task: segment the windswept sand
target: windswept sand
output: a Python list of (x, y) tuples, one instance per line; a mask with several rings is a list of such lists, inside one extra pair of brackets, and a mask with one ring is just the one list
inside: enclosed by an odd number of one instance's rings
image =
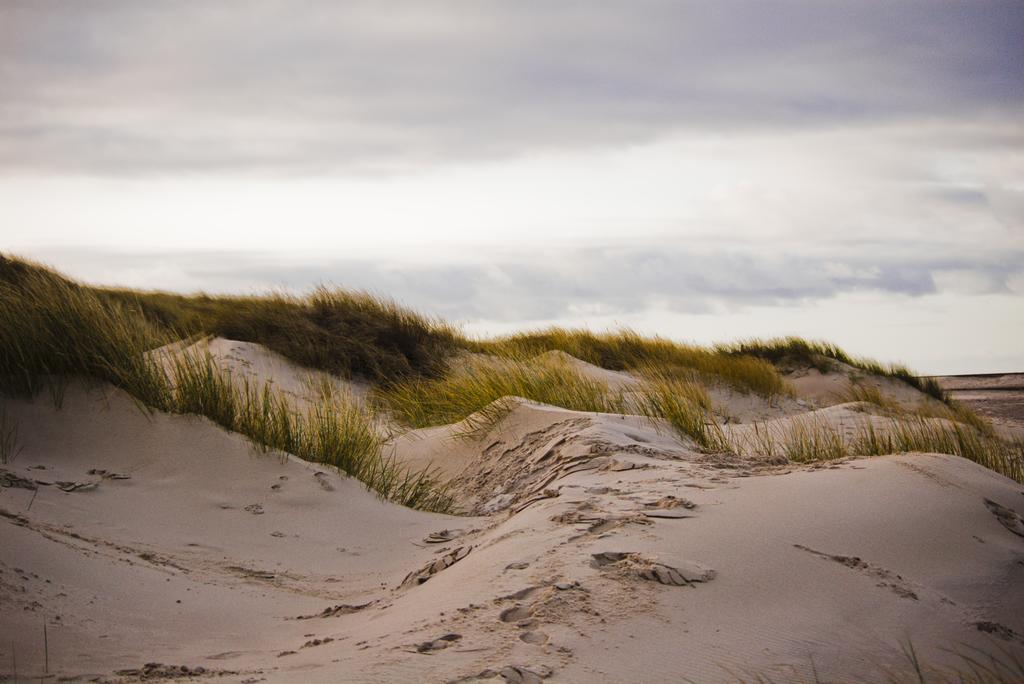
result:
[[(453, 441), (448, 427), (414, 431), (397, 440), (397, 456), (411, 463), (435, 462), (451, 478), (465, 516), (426, 514), (382, 502), (353, 480), (281, 454), (255, 452), (246, 441), (200, 418), (143, 413), (119, 390), (72, 386), (58, 411), (47, 397), (3, 404), (18, 424), (22, 452), (4, 469), (0, 503), (0, 672), (26, 679), (44, 675), (43, 623), (47, 625), (50, 674), (107, 681), (189, 674), (229, 682), (564, 681), (734, 682), (739, 672), (762, 673), (782, 679), (817, 673), (844, 681), (881, 678), (881, 668), (903, 666), (900, 643), (910, 637), (919, 654), (933, 665), (952, 661), (947, 647), (1024, 650), (1024, 487), (973, 463), (946, 455), (908, 454), (802, 467), (707, 455), (636, 417), (586, 414), (519, 401), (506, 419), (476, 441)], [(809, 392), (765, 411), (782, 422), (801, 410), (834, 423), (864, 415)], [(252, 361), (258, 351), (232, 349), (230, 355)], [(263, 365), (261, 372), (280, 375), (288, 369)]]

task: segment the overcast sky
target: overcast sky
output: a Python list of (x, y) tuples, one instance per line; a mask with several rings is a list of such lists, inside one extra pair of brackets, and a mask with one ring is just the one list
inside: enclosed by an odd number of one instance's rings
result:
[(791, 333), (831, 339), (858, 353), (905, 362), (928, 373), (1024, 370), (1024, 7), (1019, 1), (595, 2), (151, 2), (0, 0), (0, 250), (35, 258), (90, 282), (187, 291), (249, 292), (327, 282), (386, 294), (423, 311), (457, 320), (471, 333), (496, 333), (551, 324), (620, 327), (702, 342)]

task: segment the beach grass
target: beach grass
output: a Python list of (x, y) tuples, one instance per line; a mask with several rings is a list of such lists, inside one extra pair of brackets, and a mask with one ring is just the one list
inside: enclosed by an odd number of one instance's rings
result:
[(67, 382), (76, 379), (105, 382), (128, 392), (143, 408), (202, 415), (227, 429), (245, 435), (260, 448), (282, 450), (304, 459), (340, 468), (386, 498), (407, 505), (435, 510), (448, 510), (451, 500), (430, 472), (408, 472), (390, 456), (366, 408), (341, 396), (319, 402), (305, 414), (293, 411), (284, 395), (266, 386), (255, 387), (247, 381), (234, 379), (207, 354), (153, 352), (182, 335), (159, 325), (128, 304), (111, 299), (35, 265), (3, 258), (0, 262), (0, 395), (30, 397), (48, 389), (57, 404)]
[(510, 399), (516, 397), (577, 411), (620, 413), (627, 411), (622, 392), (613, 392), (606, 383), (582, 375), (567, 363), (556, 358), (539, 358), (520, 360), (509, 358), (498, 360), (468, 356), (445, 376), (437, 379), (414, 379), (380, 388), (374, 393), (376, 402), (402, 424), (416, 428), (464, 422), (462, 434), (468, 436), (489, 428), (506, 414), (511, 405)]
[[(961, 455), (1021, 481), (1021, 444), (998, 439), (988, 421), (946, 397), (933, 379), (917, 377), (904, 367), (851, 357), (833, 344), (791, 338), (753, 340), (705, 348), (623, 330), (605, 333), (555, 328), (484, 340), (468, 340), (455, 328), (367, 294), (322, 288), (301, 296), (208, 297), (94, 288), (81, 285), (32, 262), (0, 256), (0, 393), (28, 397), (47, 389), (57, 404), (69, 378), (107, 382), (130, 393), (143, 407), (202, 415), (265, 446), (340, 467), (388, 497), (403, 501), (429, 501), (436, 483), (427, 473), (403, 473), (388, 455), (369, 410), (382, 408), (406, 427), (422, 427), (462, 422), (466, 435), (491, 426), (508, 412), (511, 396), (585, 412), (630, 413), (660, 421), (707, 451), (767, 450), (783, 453), (790, 462), (809, 462), (859, 455), (898, 451), (934, 451)], [(836, 360), (875, 376), (895, 378), (942, 402), (926, 400), (909, 413), (869, 383), (853, 383), (845, 399), (879, 405), (894, 421), (884, 432), (865, 432), (853, 443), (835, 438), (824, 425), (793, 420), (785, 430), (756, 427), (752, 444), (735, 444), (716, 419), (704, 386), (715, 383), (770, 399), (790, 392), (778, 369), (795, 365), (829, 370)], [(227, 379), (210, 359), (187, 355), (157, 360), (149, 352), (192, 334), (213, 334), (260, 343), (301, 365), (339, 375), (369, 379), (375, 384), (371, 407), (321, 394), (310, 415), (298, 415), (271, 388), (250, 386), (245, 379)], [(559, 351), (607, 369), (631, 371), (639, 384), (626, 393), (586, 375), (549, 352)]]
[(628, 329), (602, 333), (596, 333), (583, 329), (550, 328), (470, 343), (470, 348), (478, 352), (519, 359), (538, 355), (553, 350), (558, 350), (597, 366), (611, 370), (637, 370), (648, 367), (682, 367), (698, 372), (707, 382), (719, 382), (741, 392), (752, 393), (769, 398), (789, 392), (784, 381), (773, 365), (756, 357), (720, 353), (713, 349), (680, 343), (660, 337), (646, 337)]
[(848, 388), (837, 396), (843, 402), (861, 402), (874, 405), (887, 414), (894, 416), (914, 415), (927, 418), (941, 418), (949, 421), (967, 424), (985, 435), (995, 436), (995, 429), (990, 421), (960, 402), (948, 397), (941, 403), (927, 394), (914, 407), (906, 407), (883, 393), (877, 386), (864, 382), (864, 378), (853, 378)]
[(770, 461), (781, 458), (791, 463), (813, 463), (848, 458), (916, 452), (951, 454), (970, 460), (1019, 482), (1024, 482), (1024, 439), (1002, 439), (994, 434), (984, 432), (969, 424), (943, 418), (930, 418), (910, 413), (889, 416), (882, 425), (867, 416), (850, 436), (828, 421), (814, 417), (800, 416), (769, 422), (754, 423), (752, 432), (726, 431), (726, 450), (747, 456), (764, 458)]
[(883, 394), (879, 388), (873, 385), (855, 381), (851, 381), (845, 391), (838, 393), (837, 397), (842, 403), (855, 402), (861, 402), (871, 404), (887, 412), (894, 413), (902, 413), (903, 409), (898, 403)]
[(987, 434), (968, 424), (920, 416), (911, 416), (893, 419), (881, 430), (871, 422), (864, 423), (850, 447), (852, 454), (863, 456), (882, 455), (895, 453), (918, 452), (943, 453), (959, 456), (975, 462), (1019, 482), (1024, 482), (1024, 439), (1003, 439), (992, 434)]
[(792, 336), (766, 339), (752, 338), (734, 343), (718, 345), (715, 349), (724, 354), (743, 357), (747, 356), (763, 359), (781, 367), (813, 367), (824, 373), (833, 369), (833, 361), (838, 361), (872, 375), (895, 378), (940, 401), (947, 402), (947, 396), (935, 379), (916, 375), (902, 364), (886, 364), (870, 359), (852, 356), (836, 345), (828, 342), (811, 340)]
[(460, 344), (461, 337), (455, 328), (439, 320), (423, 316), (384, 298), (337, 288), (319, 287), (304, 295), (276, 293), (248, 297), (195, 295), (187, 296), (168, 293), (110, 289), (96, 291), (104, 298), (136, 311), (157, 324), (187, 334), (207, 334), (260, 344), (305, 367), (319, 369), (346, 378), (357, 376), (376, 382), (385, 382), (418, 376), (436, 377), (442, 373), (448, 358)]
[(146, 359), (146, 352), (174, 340), (174, 335), (118, 304), (105, 300), (94, 292), (45, 269), (0, 257), (0, 390), (9, 395), (32, 396), (48, 387), (55, 396), (60, 396), (60, 386), (73, 376), (108, 382), (123, 389), (148, 406), (163, 408), (166, 396), (165, 382), (160, 372)]
[(795, 463), (808, 463), (841, 459), (849, 455), (849, 449), (841, 433), (830, 424), (815, 418), (796, 417), (784, 423), (779, 441), (782, 455), (789, 461)]
[(695, 373), (680, 372), (678, 368), (663, 370), (648, 366), (644, 369), (642, 375), (644, 379), (638, 390), (630, 395), (629, 404), (630, 412), (647, 417), (656, 428), (664, 421), (678, 436), (693, 440), (701, 449), (712, 452), (729, 450), (725, 435), (714, 415), (711, 401), (704, 387), (698, 381)]

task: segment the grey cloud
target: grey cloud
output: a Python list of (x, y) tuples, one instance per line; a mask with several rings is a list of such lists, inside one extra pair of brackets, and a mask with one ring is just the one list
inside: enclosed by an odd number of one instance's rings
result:
[(60, 2), (5, 3), (0, 14), (0, 169), (104, 174), (234, 169), (305, 172), (354, 167), (387, 169), (439, 159), (503, 156), (531, 150), (643, 141), (677, 130), (730, 130), (875, 122), (918, 117), (1015, 119), (1024, 104), (1024, 7), (1018, 2), (738, 2), (470, 2), (377, 4), (267, 1), (259, 2)]
[(619, 315), (639, 312), (657, 306), (681, 312), (707, 312), (720, 305), (735, 307), (771, 306), (831, 298), (850, 292), (871, 291), (915, 297), (940, 292), (935, 279), (945, 273), (972, 274), (992, 291), (1006, 291), (1007, 278), (1024, 272), (1024, 250), (951, 256), (919, 253), (915, 257), (890, 244), (885, 251), (871, 244), (853, 254), (848, 249), (816, 257), (732, 251), (699, 252), (649, 246), (632, 250), (592, 249), (549, 258), (542, 255), (476, 264), (396, 265), (370, 261), (293, 259), (256, 253), (115, 254), (72, 250), (41, 252), (35, 255), (90, 281), (190, 291), (202, 287), (211, 292), (256, 292), (281, 287), (299, 291), (321, 283), (366, 290), (393, 298), (426, 313), (464, 322), (483, 321), (514, 322), (561, 319), (583, 310), (595, 315)]

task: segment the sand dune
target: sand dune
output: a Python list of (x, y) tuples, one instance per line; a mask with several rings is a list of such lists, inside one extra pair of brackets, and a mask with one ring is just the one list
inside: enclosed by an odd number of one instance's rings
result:
[[(771, 459), (707, 454), (640, 417), (575, 412), (518, 400), (506, 418), (475, 440), (454, 439), (450, 427), (411, 431), (395, 442), (396, 456), (410, 464), (435, 463), (450, 479), (464, 516), (432, 515), (382, 502), (355, 480), (280, 453), (258, 453), (243, 439), (199, 418), (142, 413), (129, 397), (111, 388), (71, 386), (59, 411), (45, 395), (33, 401), (4, 400), (6, 412), (18, 422), (22, 452), (3, 469), (0, 569), (0, 661), (16, 663), (19, 677), (59, 676), (118, 680), (178, 676), (218, 676), (218, 681), (681, 681), (734, 681), (741, 672), (761, 672), (785, 679), (813, 673), (873, 680), (885, 669), (906, 665), (898, 646), (907, 638), (932, 665), (953, 661), (947, 647), (1024, 648), (1024, 529), (1021, 485), (966, 460), (934, 453), (887, 456), (814, 466), (772, 465)], [(256, 346), (214, 339), (210, 351), (303, 398), (298, 372)], [(760, 409), (786, 422), (798, 408), (834, 425), (853, 425), (866, 415), (849, 403), (814, 410), (807, 391), (801, 401)]]
[(200, 356), (207, 353), (223, 369), (230, 372), (237, 380), (259, 386), (267, 384), (281, 392), (299, 407), (317, 402), (325, 388), (336, 393), (344, 393), (362, 399), (370, 389), (368, 383), (342, 379), (320, 370), (303, 368), (289, 360), (258, 344), (219, 337), (207, 337), (188, 344), (175, 343), (153, 351), (152, 355), (168, 360), (188, 354)]

